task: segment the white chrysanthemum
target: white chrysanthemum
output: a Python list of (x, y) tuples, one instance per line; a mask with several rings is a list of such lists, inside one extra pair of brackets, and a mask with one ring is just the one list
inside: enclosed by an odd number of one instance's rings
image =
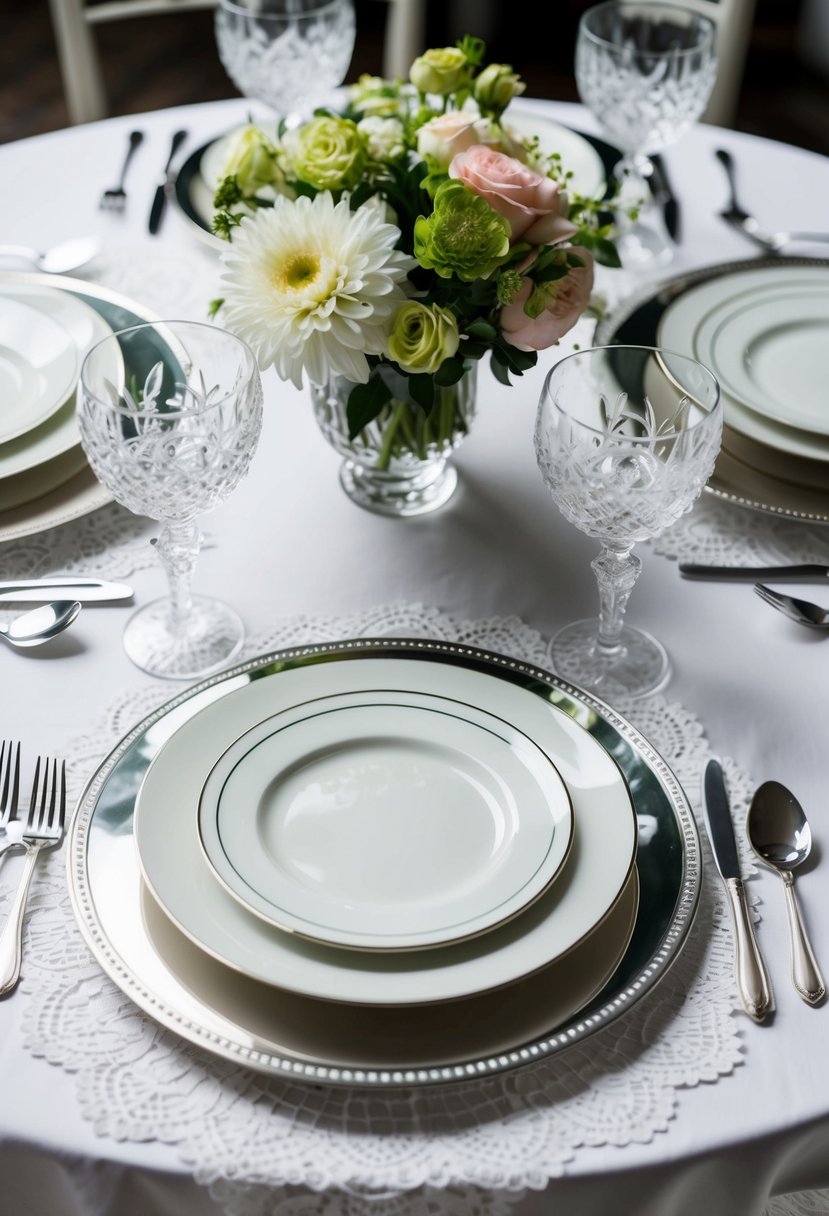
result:
[(312, 198), (277, 198), (273, 208), (262, 209), (235, 229), (232, 246), (224, 255), (222, 323), (249, 342), (262, 369), (274, 364), (279, 376), (301, 388), (303, 370), (314, 384), (324, 385), (333, 371), (354, 382), (365, 383), (370, 375), (366, 354), (384, 354), (388, 322), (406, 296), (401, 284), (415, 260), (394, 249), (400, 230), (384, 221), (380, 208), (365, 206), (352, 213), (347, 198), (335, 203), (327, 191)]

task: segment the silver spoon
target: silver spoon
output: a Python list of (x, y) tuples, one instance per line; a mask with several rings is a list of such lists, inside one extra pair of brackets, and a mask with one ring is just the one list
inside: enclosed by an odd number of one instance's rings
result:
[(724, 166), (728, 180), (730, 196), (728, 205), (719, 213), (721, 218), (769, 253), (778, 254), (787, 246), (794, 243), (829, 243), (829, 233), (801, 232), (768, 232), (763, 229), (757, 219), (745, 210), (737, 200), (734, 161), (730, 153), (725, 149), (720, 148), (715, 151), (716, 156)]
[(810, 828), (801, 805), (786, 787), (776, 781), (768, 781), (756, 790), (749, 808), (746, 827), (749, 840), (758, 857), (781, 874), (785, 887), (792, 953), (792, 974), (794, 985), (803, 999), (812, 1005), (818, 1003), (826, 993), (825, 984), (806, 934), (795, 896), (793, 870), (809, 856), (812, 841)]
[(12, 258), (29, 262), (42, 272), (53, 274), (66, 274), (79, 269), (88, 264), (101, 249), (101, 241), (94, 237), (82, 237), (68, 240), (55, 245), (44, 252), (40, 252), (33, 248), (7, 244), (0, 244), (0, 259)]
[(76, 618), (81, 608), (81, 602), (65, 600), (47, 603), (14, 618), (8, 625), (0, 624), (0, 637), (14, 648), (25, 648), (35, 646), (46, 642), (67, 628)]

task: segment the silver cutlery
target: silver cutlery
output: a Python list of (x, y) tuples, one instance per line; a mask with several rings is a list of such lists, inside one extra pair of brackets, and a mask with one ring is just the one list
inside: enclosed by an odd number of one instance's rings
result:
[(761, 583), (756, 583), (754, 589), (760, 598), (794, 622), (818, 630), (829, 630), (829, 611), (812, 602), (789, 596), (775, 591)]
[(97, 255), (101, 248), (101, 241), (95, 237), (84, 237), (67, 240), (53, 246), (42, 252), (30, 247), (7, 244), (0, 244), (0, 259), (14, 259), (28, 262), (41, 272), (52, 274), (68, 274), (85, 266)]
[(20, 842), (17, 836), (9, 831), (10, 827), (20, 825), (16, 818), (19, 794), (20, 748), (19, 741), (16, 745), (10, 740), (3, 740), (0, 746), (0, 857)]
[(64, 631), (72, 624), (81, 610), (81, 604), (77, 601), (57, 601), (44, 604), (15, 618), (8, 624), (0, 624), (0, 638), (14, 648), (28, 648), (43, 644)]
[(774, 567), (740, 567), (709, 565), (690, 563), (681, 563), (678, 568), (683, 577), (701, 579), (748, 581), (754, 582), (766, 580), (781, 582), (812, 582), (829, 581), (829, 566), (815, 563)]
[(133, 155), (144, 139), (142, 130), (133, 130), (129, 136), (128, 148), (117, 185), (104, 191), (100, 201), (100, 207), (106, 210), (123, 211), (126, 205), (127, 194), (124, 187), (127, 173)]
[(66, 806), (65, 762), (38, 758), (35, 772), (27, 821), (22, 836), (22, 841), (26, 849), (25, 869), (15, 893), (7, 920), (0, 933), (0, 997), (10, 994), (19, 982), (22, 957), (22, 929), (25, 910), (33, 873), (41, 851), (58, 846), (63, 840)]
[(769, 781), (759, 787), (752, 798), (746, 824), (748, 837), (754, 851), (760, 859), (780, 874), (784, 882), (792, 956), (792, 977), (795, 988), (807, 1003), (814, 1005), (822, 1000), (826, 992), (825, 984), (806, 933), (795, 894), (793, 870), (808, 858), (812, 843), (811, 831), (801, 804), (786, 787), (776, 781)]
[(675, 244), (681, 240), (681, 232), (679, 204), (669, 179), (664, 159), (660, 153), (651, 154), (652, 173), (650, 181), (655, 204), (661, 208), (666, 230)]
[(741, 876), (727, 789), (720, 763), (712, 758), (704, 769), (702, 799), (707, 829), (715, 861), (728, 896), (735, 937), (735, 972), (741, 1003), (746, 1013), (760, 1023), (773, 1008), (770, 981), (757, 944)]
[(172, 182), (171, 166), (178, 149), (187, 137), (187, 130), (178, 130), (173, 135), (169, 154), (153, 199), (150, 213), (148, 226), (150, 234), (154, 235), (158, 232)]
[(715, 154), (725, 168), (729, 184), (730, 196), (728, 206), (719, 213), (721, 218), (767, 252), (779, 255), (788, 245), (799, 243), (829, 243), (829, 232), (820, 233), (808, 232), (791, 232), (787, 231), (774, 233), (764, 230), (756, 218), (744, 209), (737, 200), (735, 171), (733, 157), (726, 149), (716, 149)]
[(35, 603), (52, 601), (56, 598), (78, 600), (82, 603), (126, 600), (133, 598), (133, 590), (129, 585), (89, 578), (54, 577), (43, 579), (0, 581), (0, 602), (24, 602)]

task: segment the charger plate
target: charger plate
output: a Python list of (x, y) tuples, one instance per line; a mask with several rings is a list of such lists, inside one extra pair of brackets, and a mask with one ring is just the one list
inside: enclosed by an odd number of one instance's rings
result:
[[(701, 878), (699, 840), (693, 815), (673, 772), (640, 733), (608, 706), (541, 669), (493, 653), (455, 644), (422, 640), (364, 639), (277, 652), (243, 664), (186, 690), (134, 727), (107, 757), (81, 794), (69, 831), (67, 857), (69, 890), (80, 929), (103, 969), (126, 994), (155, 1019), (192, 1043), (255, 1070), (306, 1081), (385, 1088), (477, 1079), (549, 1057), (585, 1039), (632, 1007), (659, 982), (685, 942), (697, 905)], [(135, 799), (151, 762), (174, 732), (205, 708), (264, 678), (338, 660), (414, 659), (435, 672), (441, 665), (485, 674), (568, 715), (608, 752), (622, 773), (632, 795), (639, 828), (636, 865), (609, 916), (623, 926), (622, 903), (632, 898), (630, 885), (637, 873), (640, 893), (633, 932), (618, 967), (587, 1007), (552, 1010), (545, 1025), (546, 1004), (539, 1007), (531, 1033), (525, 1008), (520, 1018), (509, 1012), (511, 1003), (521, 1004), (520, 984), (470, 999), (471, 1007), (489, 1011), (489, 1034), (470, 1029), (468, 1051), (463, 1036), (448, 1037), (444, 1055), (431, 1055), (429, 1035), (418, 1036), (427, 1010), (431, 1025), (448, 1029), (465, 1004), (361, 1010), (360, 1016), (347, 1014), (356, 1030), (340, 1042), (330, 1002), (317, 1011), (314, 1046), (290, 1038), (291, 1019), (278, 1022), (284, 994), (271, 987), (270, 1021), (264, 1021), (262, 986), (231, 972), (192, 945), (159, 910), (141, 880), (133, 836)], [(377, 1064), (359, 1031), (362, 1017), (386, 1017), (399, 1028), (386, 1045), (383, 1065)], [(594, 941), (598, 927), (571, 954), (588, 966), (593, 947), (610, 970), (612, 943), (601, 951)], [(400, 1029), (404, 1015), (411, 1019), (405, 1035)], [(524, 983), (541, 982), (542, 971)]]
[[(829, 523), (829, 480), (825, 461), (805, 458), (780, 449), (772, 437), (772, 422), (768, 422), (763, 443), (728, 425), (728, 403), (721, 450), (712, 476), (705, 488), (707, 493), (740, 506), (809, 523)], [(594, 335), (595, 345), (629, 344), (658, 346), (662, 323), (668, 309), (686, 293), (710, 283), (726, 284), (733, 277), (742, 289), (751, 290), (752, 275), (757, 274), (759, 284), (767, 280), (769, 273), (785, 283), (802, 268), (820, 268), (825, 275), (829, 260), (777, 256), (717, 264), (652, 285), (598, 322)], [(692, 327), (678, 333), (669, 332), (673, 350), (693, 355)]]
[[(60, 484), (44, 491), (26, 502), (0, 510), (0, 542), (17, 539), (51, 529), (84, 516), (110, 503), (112, 499), (84, 461), (83, 467)], [(128, 298), (95, 284), (68, 276), (50, 275), (34, 272), (0, 271), (0, 292), (8, 288), (25, 287), (64, 293), (90, 307), (112, 331), (159, 319), (153, 313)], [(51, 421), (55, 421), (63, 411), (59, 411)]]
[[(205, 780), (198, 806), (199, 835), (207, 860), (230, 894), (266, 922), (308, 938), (353, 949), (415, 950), (474, 937), (515, 916), (548, 890), (567, 859), (573, 837), (573, 810), (568, 791), (549, 756), (513, 724), (474, 705), (406, 690), (365, 693), (351, 692), (297, 705), (257, 723), (223, 753)], [(163, 842), (168, 816), (159, 818), (157, 838)], [(180, 732), (165, 746), (174, 753)]]

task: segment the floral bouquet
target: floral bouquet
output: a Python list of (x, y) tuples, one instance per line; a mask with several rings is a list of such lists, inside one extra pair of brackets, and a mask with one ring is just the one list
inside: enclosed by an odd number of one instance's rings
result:
[(575, 323), (590, 303), (594, 261), (619, 265), (608, 227), (600, 222), (598, 201), (576, 195), (559, 156), (542, 153), (537, 137), (520, 136), (505, 117), (510, 101), (526, 87), (508, 64), (483, 64), (485, 46), (469, 36), (456, 46), (428, 51), (413, 62), (408, 81), (363, 77), (351, 90), (343, 113), (321, 110), (297, 128), (266, 131), (250, 124), (235, 135), (215, 198), (214, 230), (231, 242), (223, 258), (221, 321), (250, 342), (263, 369), (273, 364), (280, 377), (301, 387), (304, 375), (311, 383), (318, 419), (326, 436), (347, 458), (342, 480), (361, 504), (394, 514), (412, 514), (441, 504), (455, 488), (445, 458), (467, 431), (474, 411), (476, 361), (489, 354), (492, 371), (506, 385), (536, 363), (537, 352), (556, 343)]

